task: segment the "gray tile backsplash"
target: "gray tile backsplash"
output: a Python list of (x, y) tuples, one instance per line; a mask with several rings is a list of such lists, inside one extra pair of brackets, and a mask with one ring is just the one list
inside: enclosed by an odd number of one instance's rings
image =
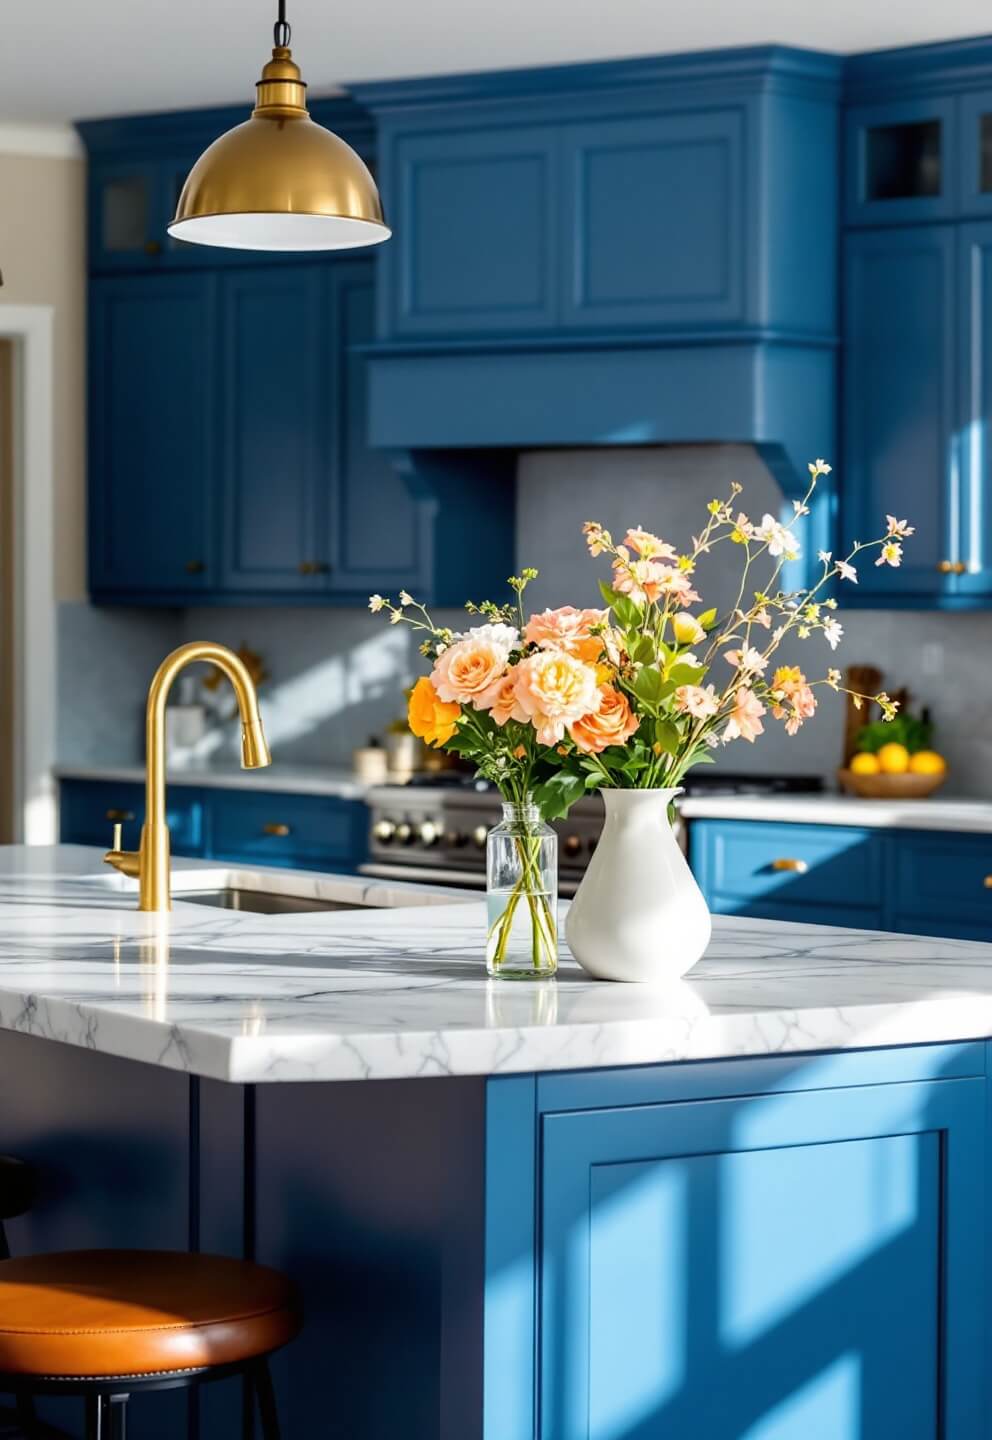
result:
[[(402, 689), (423, 669), (416, 645), (406, 629), (390, 627), (364, 610), (288, 608), (199, 608), (183, 612), (125, 611), (68, 603), (59, 609), (59, 755), (66, 762), (126, 761), (142, 754), (142, 718), (145, 689), (155, 666), (168, 649), (184, 640), (208, 638), (237, 647), (245, 643), (261, 653), (271, 676), (262, 693), (263, 711), (275, 756), (291, 763), (347, 764), (352, 750), (402, 711)], [(638, 523), (680, 541), (698, 526), (702, 505), (736, 478), (746, 487), (741, 504), (752, 516), (777, 505), (777, 491), (757, 456), (746, 446), (697, 447), (540, 453), (522, 456), (519, 475), (518, 563), (539, 565), (542, 573), (531, 592), (535, 608), (562, 603), (596, 603), (596, 566), (587, 560), (579, 531), (583, 520), (595, 518), (616, 531)], [(884, 670), (888, 689), (908, 684), (919, 702), (931, 706), (938, 728), (938, 742), (953, 766), (948, 790), (992, 797), (992, 615), (861, 611), (846, 608), (839, 614), (847, 634), (834, 658), (820, 636), (797, 648), (806, 672), (823, 674), (829, 664), (874, 663)], [(721, 753), (719, 764), (735, 770), (792, 773), (833, 771), (840, 754), (844, 710), (838, 697), (826, 693), (819, 716), (790, 741), (773, 720), (755, 746), (738, 741)], [(699, 573), (704, 595), (726, 602), (731, 569), (715, 558), (711, 575)], [(220, 747), (233, 756), (236, 737), (231, 726)], [(443, 612), (444, 623), (461, 623), (458, 613)]]

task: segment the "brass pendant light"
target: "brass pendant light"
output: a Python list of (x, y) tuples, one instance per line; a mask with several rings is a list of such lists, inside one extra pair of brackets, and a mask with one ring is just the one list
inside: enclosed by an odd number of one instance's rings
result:
[(311, 120), (306, 107), (306, 86), (289, 50), (291, 32), (285, 16), (285, 0), (280, 0), (271, 59), (263, 69), (251, 118), (215, 140), (195, 163), (183, 187), (168, 234), (183, 241), (228, 248), (269, 251), (333, 250), (374, 244), (389, 238), (375, 181), (361, 158), (339, 137)]

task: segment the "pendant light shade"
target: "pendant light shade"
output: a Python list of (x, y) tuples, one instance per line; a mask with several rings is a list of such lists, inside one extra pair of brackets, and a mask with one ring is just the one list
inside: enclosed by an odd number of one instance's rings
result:
[(195, 163), (182, 189), (169, 234), (182, 241), (229, 248), (270, 251), (304, 251), (344, 249), (381, 242), (389, 237), (375, 181), (364, 162), (343, 140), (311, 119), (306, 108), (306, 86), (289, 50), (290, 32), (280, 0), (280, 16), (275, 28), (275, 47), (256, 87), (258, 100), (250, 118), (214, 141)]

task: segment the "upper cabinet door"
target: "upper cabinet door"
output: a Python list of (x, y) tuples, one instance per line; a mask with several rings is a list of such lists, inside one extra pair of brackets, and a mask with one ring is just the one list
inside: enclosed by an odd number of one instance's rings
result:
[(952, 218), (958, 207), (958, 168), (956, 163), (957, 119), (954, 99), (948, 97), (922, 100), (909, 100), (852, 108), (847, 113), (845, 124), (846, 218), (848, 224), (881, 225)]
[(959, 187), (962, 213), (966, 215), (992, 214), (992, 91), (982, 91), (961, 96), (958, 103), (959, 107), (958, 121), (960, 133), (959, 155), (960, 161)]
[(854, 233), (847, 238), (844, 290), (844, 376), (845, 454), (842, 547), (855, 537), (864, 541), (880, 534), (887, 512), (910, 521), (917, 531), (906, 544), (904, 564), (898, 569), (874, 566), (875, 552), (859, 563), (859, 590), (848, 587), (848, 604), (864, 596), (931, 596), (952, 593), (956, 538), (953, 516), (958, 490), (955, 426), (955, 233), (949, 225)]
[(745, 319), (745, 256), (749, 240), (743, 212), (743, 162), (744, 110), (732, 108), (656, 116), (643, 116), (566, 127), (563, 133), (563, 234), (573, 237), (563, 253), (561, 316), (563, 325), (573, 329), (683, 328), (740, 323)]
[(320, 376), (326, 367), (321, 312), (321, 275), (317, 266), (232, 271), (222, 276), (223, 424), (223, 588), (255, 593), (320, 591), (326, 588), (328, 560), (315, 526), (316, 493), (323, 446), (324, 411), (320, 393)]
[(92, 268), (107, 270), (156, 269), (165, 250), (164, 211), (160, 169), (155, 161), (104, 162), (92, 164), (89, 180), (89, 262)]
[(992, 594), (992, 380), (992, 220), (961, 226), (958, 233), (959, 255), (959, 338), (960, 499), (955, 508), (958, 530), (953, 557), (961, 573), (955, 577), (954, 592), (962, 596), (987, 596)]
[(215, 280), (205, 275), (161, 275), (94, 280), (90, 292), (89, 525), (90, 587), (95, 593), (125, 591), (152, 596), (195, 594), (215, 583), (210, 520), (213, 473), (212, 418), (214, 413), (216, 360), (212, 345)]
[(390, 289), (386, 318), (387, 334), (394, 337), (522, 332), (551, 328), (555, 321), (555, 132), (549, 127), (501, 126), (497, 128), (406, 134), (395, 140), (394, 236), (383, 259)]
[(328, 331), (334, 338), (334, 357), (324, 398), (325, 412), (334, 416), (331, 465), (321, 491), (326, 553), (332, 557), (329, 582), (333, 591), (360, 595), (363, 605), (369, 593), (376, 590), (392, 594), (405, 587), (422, 596), (428, 583), (426, 572), (428, 539), (424, 501), (417, 501), (388, 453), (368, 447), (367, 358), (361, 347), (370, 344), (374, 333), (374, 269), (371, 261), (340, 264), (329, 271)]

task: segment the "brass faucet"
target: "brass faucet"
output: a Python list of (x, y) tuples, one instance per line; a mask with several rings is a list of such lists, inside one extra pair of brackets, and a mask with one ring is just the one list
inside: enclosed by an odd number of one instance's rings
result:
[(174, 679), (187, 664), (199, 661), (212, 663), (228, 677), (236, 696), (242, 724), (242, 767), (257, 768), (268, 766), (272, 761), (260, 718), (255, 684), (242, 661), (227, 647), (211, 642), (194, 641), (178, 647), (163, 660), (152, 680), (147, 697), (146, 718), (146, 809), (138, 852), (120, 849), (121, 826), (115, 826), (113, 846), (103, 859), (122, 873), (139, 879), (139, 910), (161, 912), (171, 910), (169, 830), (165, 818), (165, 704)]

